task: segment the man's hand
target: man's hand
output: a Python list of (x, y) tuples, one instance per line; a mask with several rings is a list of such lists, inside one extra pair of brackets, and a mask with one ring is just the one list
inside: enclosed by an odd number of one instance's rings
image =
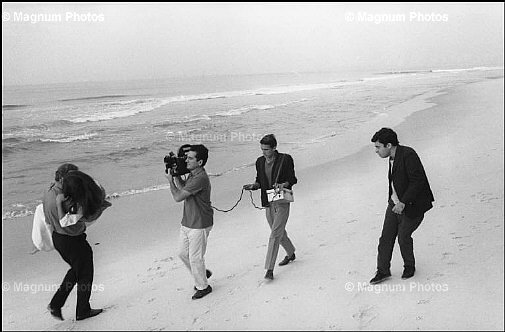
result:
[(173, 178), (174, 180), (171, 170), (167, 173), (165, 173), (165, 177), (167, 178), (170, 183), (173, 183)]
[(402, 214), (403, 211), (405, 207), (405, 204), (401, 202), (396, 203), (392, 210), (393, 212), (398, 214)]
[(281, 191), (289, 184), (285, 183), (275, 183), (274, 185), (274, 189), (277, 191)]

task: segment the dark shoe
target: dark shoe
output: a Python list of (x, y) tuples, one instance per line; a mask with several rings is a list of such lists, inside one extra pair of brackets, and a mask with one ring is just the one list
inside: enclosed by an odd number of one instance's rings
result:
[(83, 320), (88, 318), (93, 317), (103, 312), (103, 309), (89, 309), (91, 310), (87, 313), (83, 315), (77, 315), (76, 320), (78, 321)]
[(192, 297), (192, 299), (199, 299), (211, 293), (212, 292), (212, 288), (209, 284), (206, 289), (202, 290), (197, 290), (195, 294)]
[(415, 273), (415, 268), (413, 267), (405, 267), (403, 273), (401, 277), (403, 279), (407, 279), (413, 277)]
[(295, 253), (294, 253), (290, 256), (285, 256), (285, 258), (277, 265), (282, 266), (287, 265), (290, 261), (294, 261), (296, 258)]
[(274, 279), (273, 274), (273, 270), (267, 270), (267, 271), (264, 277), (266, 279), (272, 280)]
[(51, 307), (49, 304), (47, 308), (48, 309), (51, 315), (55, 318), (63, 321), (64, 320), (62, 316), (61, 309), (62, 308), (51, 308)]
[(391, 278), (391, 273), (384, 273), (386, 274), (379, 272), (381, 271), (377, 271), (375, 277), (370, 280), (370, 284), (376, 284), (388, 279), (390, 276)]

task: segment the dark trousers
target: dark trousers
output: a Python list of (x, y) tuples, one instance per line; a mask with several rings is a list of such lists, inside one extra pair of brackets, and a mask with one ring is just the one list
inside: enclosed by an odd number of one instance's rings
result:
[(93, 261), (93, 254), (92, 249), (86, 239), (86, 234), (82, 234), (78, 236), (72, 236), (62, 235), (56, 232), (52, 232), (52, 237), (55, 249), (59, 252), (64, 261), (68, 263), (71, 267), (66, 274), (59, 288), (51, 300), (50, 305), (53, 308), (61, 308), (64, 304), (75, 284), (77, 284), (77, 298), (76, 315), (82, 315), (87, 314), (90, 310), (90, 306), (89, 301), (91, 293), (94, 272)]
[(377, 262), (377, 269), (382, 273), (390, 273), (390, 263), (396, 238), (397, 237), (404, 263), (404, 267), (415, 267), (415, 261), (413, 249), (413, 240), (411, 236), (414, 231), (418, 228), (424, 218), (424, 214), (418, 217), (412, 218), (407, 217), (404, 213), (400, 214), (397, 214), (392, 211), (394, 205), (391, 201), (388, 205), (386, 212), (381, 236), (379, 240)]

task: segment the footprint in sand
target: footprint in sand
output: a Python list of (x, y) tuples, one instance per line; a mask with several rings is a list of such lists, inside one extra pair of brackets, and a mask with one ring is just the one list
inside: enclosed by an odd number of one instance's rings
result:
[(119, 306), (115, 304), (111, 304), (113, 305), (104, 306), (102, 309), (105, 311), (109, 310), (114, 309)]
[(470, 245), (464, 244), (459, 244), (458, 247), (460, 251), (464, 250), (473, 246)]
[(430, 280), (438, 278), (444, 276), (444, 274), (439, 272), (436, 272), (436, 273), (432, 275), (427, 277), (427, 280)]
[(164, 259), (161, 259), (160, 262), (168, 262), (173, 260), (173, 257), (171, 256), (168, 257)]
[(377, 314), (373, 312), (374, 310), (374, 306), (370, 306), (366, 305), (368, 306), (363, 306), (359, 308), (358, 312), (352, 315), (354, 316), (352, 316), (359, 324), (359, 328), (366, 328), (377, 316)]

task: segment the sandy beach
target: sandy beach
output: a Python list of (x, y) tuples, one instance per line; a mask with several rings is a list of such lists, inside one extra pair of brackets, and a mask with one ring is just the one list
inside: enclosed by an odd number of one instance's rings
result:
[[(396, 110), (357, 132), (345, 143), (330, 141), (313, 151), (302, 151), (294, 157), (299, 184), (294, 187), (296, 201), (292, 205), (287, 231), (296, 247), (297, 260), (284, 267), (276, 267), (274, 281), (265, 282), (263, 267), (269, 232), (264, 212), (254, 209), (246, 192), (237, 208), (229, 213), (216, 212), (206, 256), (207, 267), (215, 273), (209, 281), (213, 289), (212, 294), (198, 301), (190, 300), (193, 293), (192, 278), (177, 256), (176, 248), (182, 205), (174, 202), (168, 190), (161, 190), (114, 200), (99, 222), (88, 230), (88, 240), (94, 251), (96, 289), (91, 296), (91, 307), (106, 309), (102, 315), (83, 321), (75, 322), (75, 291), (71, 294), (63, 310), (64, 322), (55, 321), (45, 309), (55, 290), (34, 289), (60, 283), (68, 267), (55, 251), (30, 255), (31, 216), (3, 224), (3, 330), (332, 330), (504, 330), (504, 290), (503, 212), (504, 153), (503, 76), (442, 91), (435, 96), (423, 97), (416, 104), (406, 103), (398, 105)], [(434, 206), (413, 236), (417, 272), (411, 280), (401, 280), (402, 260), (397, 244), (393, 254), (391, 279), (373, 287), (367, 284), (375, 272), (377, 248), (387, 201), (387, 162), (376, 155), (370, 139), (375, 131), (384, 126), (395, 128), (401, 144), (413, 147), (419, 154), (426, 170), (435, 198)], [(229, 208), (236, 202), (242, 185), (255, 179), (254, 169), (248, 168), (230, 175), (212, 179), (212, 202), (218, 208)], [(333, 158), (341, 150), (350, 151), (345, 158)], [(259, 192), (254, 192), (255, 203), (259, 205)], [(286, 254), (280, 248), (278, 260)]]

